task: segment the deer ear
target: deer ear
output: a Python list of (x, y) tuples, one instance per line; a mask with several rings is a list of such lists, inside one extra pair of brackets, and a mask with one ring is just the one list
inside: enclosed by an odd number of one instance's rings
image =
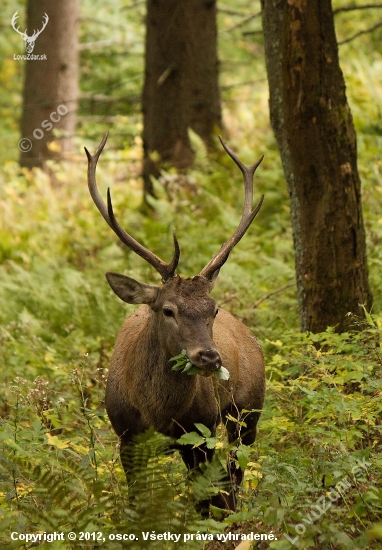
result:
[(118, 297), (126, 303), (135, 304), (153, 304), (156, 300), (159, 289), (157, 286), (145, 284), (123, 275), (111, 272), (107, 272), (106, 275), (107, 280), (112, 289)]

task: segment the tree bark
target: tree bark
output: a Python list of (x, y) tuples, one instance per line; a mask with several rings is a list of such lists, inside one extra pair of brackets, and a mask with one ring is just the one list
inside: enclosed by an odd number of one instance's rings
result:
[[(31, 37), (34, 29), (41, 30), (45, 12), (49, 18), (47, 25), (36, 40), (32, 55), (46, 56), (45, 60), (26, 60), (21, 129), (22, 138), (29, 138), (33, 147), (27, 152), (23, 152), (21, 146), (20, 164), (30, 168), (35, 166), (42, 167), (46, 159), (59, 157), (63, 153), (72, 149), (72, 137), (75, 131), (78, 90), (78, 36), (79, 0), (67, 0), (53, 3), (49, 0), (29, 0), (27, 10), (27, 34)], [(58, 140), (60, 151), (51, 151), (48, 146), (53, 139), (53, 130), (59, 130), (62, 135)], [(20, 25), (20, 30), (26, 27)]]
[(216, 1), (209, 0), (148, 0), (147, 5), (145, 65), (145, 78), (142, 103), (144, 122), (143, 136), (144, 156), (143, 173), (146, 193), (153, 193), (150, 175), (159, 176), (160, 163), (168, 163), (180, 170), (187, 168), (192, 164), (194, 157), (188, 134), (189, 127), (200, 136), (209, 149), (212, 145), (214, 132), (222, 126), (218, 73), (216, 12)]
[(322, 331), (328, 326), (336, 326), (338, 331), (346, 330), (352, 320), (345, 314), (352, 312), (362, 316), (361, 303), (370, 308), (372, 299), (369, 289), (365, 237), (362, 214), (360, 182), (357, 166), (356, 135), (346, 95), (343, 75), (340, 69), (331, 0), (262, 0), (265, 50), (270, 94), (270, 113), (272, 126), (276, 137), (290, 194), (301, 330)]

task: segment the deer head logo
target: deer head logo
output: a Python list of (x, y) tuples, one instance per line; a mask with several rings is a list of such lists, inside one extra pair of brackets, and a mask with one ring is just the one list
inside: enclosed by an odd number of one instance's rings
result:
[(35, 42), (37, 38), (45, 28), (49, 20), (49, 17), (45, 12), (44, 16), (42, 29), (38, 31), (34, 30), (32, 36), (27, 36), (27, 28), (24, 33), (20, 31), (18, 26), (16, 28), (16, 21), (18, 17), (18, 10), (13, 16), (12, 21), (12, 26), (15, 31), (22, 37), (25, 42), (26, 51), (27, 55), (32, 53), (35, 45)]

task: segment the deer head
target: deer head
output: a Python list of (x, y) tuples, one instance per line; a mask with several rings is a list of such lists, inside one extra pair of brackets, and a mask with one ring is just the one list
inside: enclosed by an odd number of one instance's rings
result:
[(35, 45), (35, 42), (37, 38), (45, 28), (49, 20), (48, 16), (45, 12), (44, 16), (42, 28), (38, 31), (34, 30), (32, 36), (27, 36), (27, 28), (24, 33), (20, 31), (18, 26), (16, 29), (16, 21), (18, 17), (18, 10), (17, 12), (13, 15), (12, 22), (12, 26), (17, 33), (21, 35), (21, 36), (25, 42), (26, 51), (28, 54), (32, 53)]

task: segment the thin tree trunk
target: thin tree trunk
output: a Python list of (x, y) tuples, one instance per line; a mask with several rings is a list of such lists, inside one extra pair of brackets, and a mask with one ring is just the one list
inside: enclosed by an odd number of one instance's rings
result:
[(300, 316), (302, 330), (321, 331), (330, 325), (343, 332), (349, 325), (348, 311), (362, 316), (361, 303), (369, 308), (372, 300), (368, 282), (365, 237), (362, 214), (360, 183), (357, 167), (356, 137), (350, 110), (346, 97), (344, 80), (339, 64), (331, 0), (262, 0), (265, 50), (270, 93), (270, 112), (272, 125), (280, 151), (284, 170), (290, 193)]
[[(21, 152), (20, 165), (28, 167), (38, 166), (42, 167), (46, 159), (58, 157), (62, 153), (72, 149), (72, 137), (75, 131), (78, 90), (78, 36), (79, 0), (66, 0), (52, 4), (51, 0), (28, 0), (26, 32), (30, 37), (35, 29), (41, 30), (45, 12), (49, 18), (47, 25), (36, 40), (33, 55), (46, 55), (46, 60), (26, 60), (26, 66), (23, 99), (23, 111), (21, 125), (22, 138), (28, 138), (33, 145), (29, 152)], [(59, 140), (60, 151), (51, 151), (48, 146), (53, 139), (53, 129), (63, 132)], [(26, 27), (20, 26), (22, 30)]]
[(212, 146), (214, 133), (221, 125), (221, 112), (218, 73), (216, 13), (216, 2), (211, 0), (148, 0), (147, 5), (145, 67), (145, 79), (142, 104), (144, 119), (143, 141), (144, 145), (144, 161), (143, 172), (145, 184), (145, 193), (153, 193), (150, 175), (158, 176), (161, 163), (168, 163), (180, 170), (187, 168), (192, 164), (194, 157), (188, 134), (189, 127), (200, 136), (208, 147)]

